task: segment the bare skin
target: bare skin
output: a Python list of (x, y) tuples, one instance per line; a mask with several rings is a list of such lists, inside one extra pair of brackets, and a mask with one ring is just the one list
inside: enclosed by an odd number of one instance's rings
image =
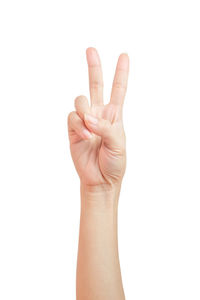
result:
[(86, 49), (86, 54), (88, 66), (90, 94), (90, 104), (85, 96), (79, 96), (74, 100), (75, 111), (70, 112), (68, 116), (68, 132), (70, 144), (70, 150), (74, 164), (80, 178), (80, 185), (81, 207), (79, 241), (77, 264), (76, 292), (77, 296), (77, 300), (120, 300), (125, 299), (122, 283), (118, 252), (117, 229), (117, 217), (118, 201), (122, 182), (126, 167), (126, 138), (124, 130), (122, 117), (124, 100), (127, 88), (129, 68), (129, 58), (127, 54), (123, 53), (119, 56), (116, 68), (112, 87), (110, 100), (108, 104), (104, 104), (103, 95), (103, 77), (100, 59), (97, 50), (91, 47)]

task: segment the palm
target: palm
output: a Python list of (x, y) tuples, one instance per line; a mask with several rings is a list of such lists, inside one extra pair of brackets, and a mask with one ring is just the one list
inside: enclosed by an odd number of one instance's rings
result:
[[(124, 152), (125, 146), (125, 137), (122, 120), (122, 104), (115, 101), (119, 99), (117, 92), (125, 93), (124, 83), (119, 83), (119, 76), (126, 74), (127, 77), (127, 70), (122, 72), (122, 69), (116, 69), (116, 73), (112, 91), (111, 97), (112, 101), (105, 105), (103, 104), (102, 85), (102, 73), (100, 64), (97, 64), (96, 68), (94, 68), (94, 57), (90, 56), (90, 52), (95, 50), (90, 48), (87, 58), (88, 60), (90, 83), (91, 106), (88, 105), (85, 98), (78, 97), (75, 105), (77, 114), (86, 128), (91, 132), (93, 132), (93, 137), (90, 139), (84, 139), (77, 130), (75, 130), (69, 126), (69, 131), (70, 149), (73, 161), (80, 178), (83, 183), (89, 185), (96, 185), (109, 182), (110, 181), (116, 180), (123, 175), (124, 171), (126, 157)], [(96, 135), (84, 122), (83, 112), (88, 113), (100, 119), (108, 120), (111, 126), (115, 137), (111, 146), (106, 143), (104, 136)], [(118, 79), (117, 86), (114, 84)], [(95, 86), (93, 83), (95, 79)]]
[[(92, 139), (86, 140), (82, 139), (75, 133), (70, 136), (71, 144), (71, 152), (74, 163), (78, 173), (80, 177), (86, 184), (96, 185), (105, 182), (105, 176), (110, 174), (106, 174), (106, 169), (110, 170), (110, 168), (115, 162), (114, 158), (102, 142), (103, 139), (99, 136), (95, 135)], [(117, 113), (118, 115), (117, 106), (109, 105), (95, 107), (90, 110), (93, 110), (93, 115), (109, 120), (112, 124), (113, 117), (117, 119)], [(122, 136), (123, 134), (123, 129), (122, 122), (119, 120), (115, 122), (114, 121), (113, 125), (117, 130), (118, 134)]]

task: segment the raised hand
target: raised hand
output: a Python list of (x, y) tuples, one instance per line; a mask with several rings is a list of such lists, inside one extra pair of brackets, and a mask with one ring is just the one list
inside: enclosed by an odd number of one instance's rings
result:
[(90, 188), (102, 186), (111, 187), (115, 185), (121, 183), (126, 167), (126, 138), (123, 125), (122, 114), (123, 106), (127, 87), (129, 68), (129, 58), (127, 54), (123, 53), (119, 56), (115, 72), (112, 88), (110, 100), (108, 104), (104, 104), (103, 97), (103, 78), (101, 64), (97, 49), (90, 47), (86, 51), (89, 75), (90, 99), (90, 106), (88, 100), (85, 96), (79, 96), (74, 100), (75, 111), (70, 112), (68, 116), (68, 133), (70, 144), (70, 149), (73, 161), (81, 181), (81, 184)]

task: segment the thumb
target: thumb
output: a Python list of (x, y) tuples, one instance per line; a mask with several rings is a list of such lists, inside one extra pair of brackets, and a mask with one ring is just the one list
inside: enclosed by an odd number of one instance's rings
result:
[(105, 143), (110, 145), (111, 147), (116, 142), (111, 122), (108, 120), (102, 118), (98, 118), (93, 116), (90, 114), (84, 113), (84, 121), (89, 130), (90, 130), (97, 135), (102, 137), (103, 138)]

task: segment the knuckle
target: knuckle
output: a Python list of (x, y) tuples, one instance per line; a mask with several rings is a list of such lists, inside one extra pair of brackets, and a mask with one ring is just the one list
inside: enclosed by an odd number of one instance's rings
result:
[(103, 82), (97, 80), (93, 80), (90, 85), (91, 88), (96, 90), (97, 89), (103, 88), (104, 87)]
[(115, 81), (114, 84), (114, 86), (116, 89), (125, 90), (127, 89), (127, 85), (122, 83), (123, 82)]
[(81, 101), (86, 98), (84, 95), (80, 95), (76, 97), (74, 101), (76, 103), (80, 101)]
[(76, 100), (80, 100), (84, 98), (86, 98), (86, 96), (84, 95), (79, 95), (74, 99)]
[(82, 95), (81, 95), (77, 97), (76, 97), (74, 101), (74, 105), (76, 110), (82, 110), (84, 106), (85, 107), (87, 104), (88, 106), (88, 101), (86, 96)]
[(71, 111), (68, 115), (67, 119), (68, 123), (68, 124), (72, 121), (74, 117), (75, 111)]

